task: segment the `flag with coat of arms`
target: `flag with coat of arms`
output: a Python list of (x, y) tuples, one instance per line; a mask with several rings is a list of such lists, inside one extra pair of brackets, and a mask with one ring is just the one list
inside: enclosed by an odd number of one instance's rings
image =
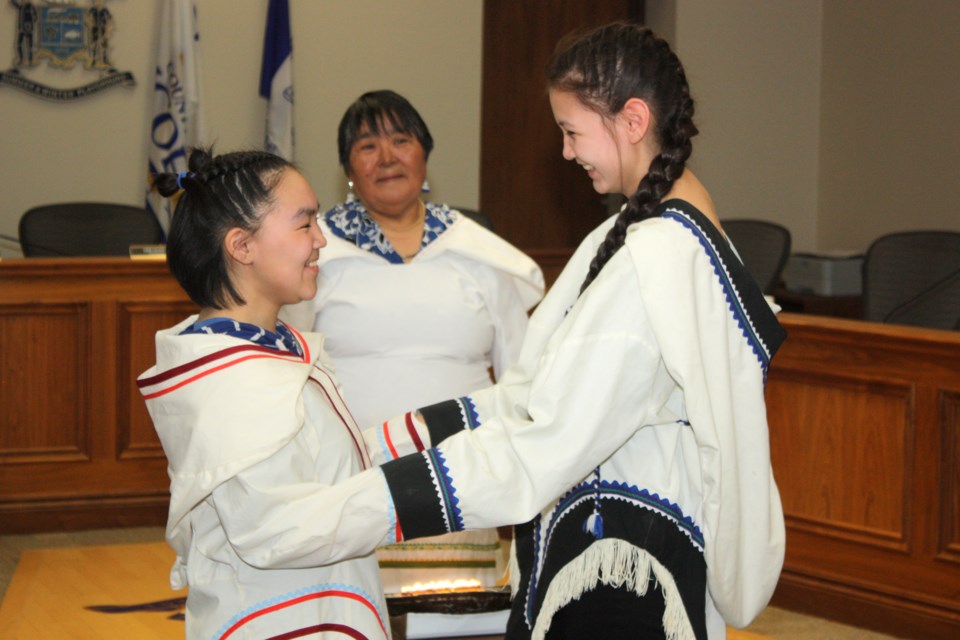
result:
[(194, 0), (162, 0), (158, 51), (156, 63), (153, 102), (153, 117), (151, 121), (148, 157), (148, 180), (146, 207), (156, 215), (166, 236), (176, 201), (161, 196), (150, 188), (154, 176), (159, 173), (186, 171), (188, 149), (202, 145), (204, 134), (204, 121), (201, 100), (202, 80), (196, 5)]
[(266, 121), (265, 142), (265, 149), (290, 161), (294, 159), (293, 93), (292, 46), (288, 0), (270, 0), (268, 8), (263, 50), (259, 94), (268, 100)]

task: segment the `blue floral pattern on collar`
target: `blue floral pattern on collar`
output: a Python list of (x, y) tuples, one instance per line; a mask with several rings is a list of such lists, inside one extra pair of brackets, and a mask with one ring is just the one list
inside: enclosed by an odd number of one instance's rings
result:
[[(352, 200), (337, 205), (322, 215), (333, 234), (356, 245), (360, 249), (381, 257), (394, 264), (403, 264), (403, 258), (397, 253), (376, 222), (369, 214), (359, 200)], [(460, 215), (444, 204), (426, 203), (424, 228), (420, 247), (421, 251), (440, 236), (455, 222)]]
[(299, 342), (288, 327), (278, 320), (275, 332), (264, 329), (256, 325), (222, 317), (215, 317), (204, 321), (198, 321), (181, 331), (180, 335), (191, 334), (223, 334), (246, 340), (255, 344), (279, 351), (290, 352), (302, 357), (303, 353)]

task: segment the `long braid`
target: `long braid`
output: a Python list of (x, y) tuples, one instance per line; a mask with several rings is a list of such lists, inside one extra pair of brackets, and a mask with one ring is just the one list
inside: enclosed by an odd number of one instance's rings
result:
[[(698, 133), (693, 121), (694, 105), (681, 63), (665, 42), (643, 27), (626, 23), (614, 23), (580, 36), (573, 35), (560, 43), (547, 71), (549, 87), (553, 90), (571, 92), (585, 106), (609, 121), (619, 114), (631, 97), (645, 100), (652, 114), (653, 134), (660, 150), (651, 161), (647, 171), (597, 250), (580, 289), (581, 296), (625, 242), (628, 229), (631, 225), (653, 217), (660, 203), (683, 173), (692, 149), (691, 138)], [(601, 469), (598, 465), (593, 472), (594, 498), (593, 510), (583, 524), (584, 531), (599, 539), (604, 536), (604, 525), (601, 513)]]
[(646, 101), (654, 115), (655, 134), (661, 152), (653, 158), (647, 172), (597, 250), (581, 288), (581, 293), (590, 285), (613, 255), (623, 246), (629, 226), (653, 216), (659, 204), (682, 174), (692, 150), (691, 138), (699, 132), (693, 122), (694, 105), (682, 65), (665, 41), (656, 37), (649, 29), (626, 23), (615, 23), (595, 30), (581, 37), (562, 41), (548, 69), (548, 81), (551, 88), (574, 93), (585, 106), (608, 118), (615, 116), (630, 98), (640, 98)]

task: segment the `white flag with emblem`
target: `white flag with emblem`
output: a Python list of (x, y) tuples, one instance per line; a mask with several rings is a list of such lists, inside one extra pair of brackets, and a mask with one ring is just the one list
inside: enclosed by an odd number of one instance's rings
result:
[(186, 171), (188, 149), (203, 144), (204, 128), (201, 98), (201, 66), (196, 6), (194, 0), (162, 0), (158, 53), (156, 62), (153, 101), (153, 117), (151, 121), (148, 157), (148, 180), (146, 207), (156, 215), (166, 235), (176, 200), (164, 198), (149, 188), (156, 173)]

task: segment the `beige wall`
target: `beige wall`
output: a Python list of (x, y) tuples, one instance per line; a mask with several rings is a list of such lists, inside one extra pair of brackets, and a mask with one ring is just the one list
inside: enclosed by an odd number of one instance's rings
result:
[[(291, 0), (296, 108), (297, 160), (326, 206), (342, 199), (347, 189), (336, 159), (336, 126), (347, 105), (365, 90), (391, 88), (408, 97), (422, 114), (437, 142), (427, 170), (435, 198), (473, 208), (478, 204), (482, 4), (479, 0), (451, 2), (447, 0)], [(0, 193), (0, 233), (15, 235), (20, 214), (36, 204), (69, 200), (100, 200), (139, 204), (143, 201), (150, 106), (160, 0), (110, 2), (115, 24), (112, 57), (118, 68), (134, 72), (136, 88), (116, 88), (69, 103), (48, 102), (7, 87), (0, 87)], [(265, 103), (257, 96), (266, 0), (198, 0), (198, 11), (204, 73), (204, 100), (209, 138), (221, 151), (262, 145)], [(0, 15), (0, 70), (12, 65), (15, 11), (9, 3), (1, 2)], [(93, 79), (88, 72), (52, 70), (45, 65), (28, 77), (55, 86), (77, 86)], [(0, 256), (20, 256), (17, 246), (0, 240)]]
[[(647, 0), (648, 21), (672, 41), (688, 69), (702, 134), (696, 138), (692, 166), (712, 190), (722, 217), (757, 217), (778, 221), (792, 229), (795, 250), (865, 249), (871, 239), (898, 228), (960, 228), (958, 181), (950, 176), (960, 153), (960, 2), (946, 0)], [(343, 198), (345, 181), (335, 161), (335, 127), (345, 106), (363, 90), (391, 87), (406, 95), (424, 115), (438, 143), (428, 169), (436, 199), (472, 207), (478, 202), (482, 0), (293, 0), (298, 160), (325, 205)], [(159, 0), (112, 1), (116, 27), (113, 56), (119, 68), (135, 72), (136, 89), (116, 89), (71, 103), (49, 103), (4, 86), (0, 90), (0, 187), (4, 196), (0, 216), (0, 232), (15, 236), (18, 217), (27, 207), (56, 200), (99, 199), (138, 204), (142, 195)], [(205, 98), (211, 139), (223, 150), (261, 144), (265, 105), (256, 95), (266, 0), (199, 0), (205, 74)], [(13, 8), (0, 2), (0, 52), (13, 50)], [(0, 241), (2, 255), (19, 255), (14, 246)], [(57, 86), (81, 84), (55, 77)], [(38, 80), (55, 73), (44, 69)]]
[(721, 218), (757, 218), (779, 222), (791, 229), (795, 247), (813, 248), (816, 235), (817, 187), (820, 87), (821, 2), (817, 0), (677, 0), (674, 45), (685, 66), (697, 109), (696, 121), (702, 133), (694, 141), (694, 151), (690, 165), (711, 191)]
[(960, 2), (953, 0), (825, 0), (824, 13), (819, 224), (816, 243), (823, 248), (865, 248), (871, 240), (881, 234), (908, 229), (937, 228), (960, 230), (960, 181), (954, 173), (960, 164)]
[(722, 217), (755, 217), (780, 222), (792, 230), (795, 251), (864, 251), (875, 237), (897, 230), (928, 228), (960, 229), (960, 181), (951, 175), (960, 160), (960, 8), (957, 0), (716, 0), (647, 0), (650, 25), (670, 38), (685, 64), (694, 94), (702, 135), (695, 139), (691, 165), (713, 192)]

